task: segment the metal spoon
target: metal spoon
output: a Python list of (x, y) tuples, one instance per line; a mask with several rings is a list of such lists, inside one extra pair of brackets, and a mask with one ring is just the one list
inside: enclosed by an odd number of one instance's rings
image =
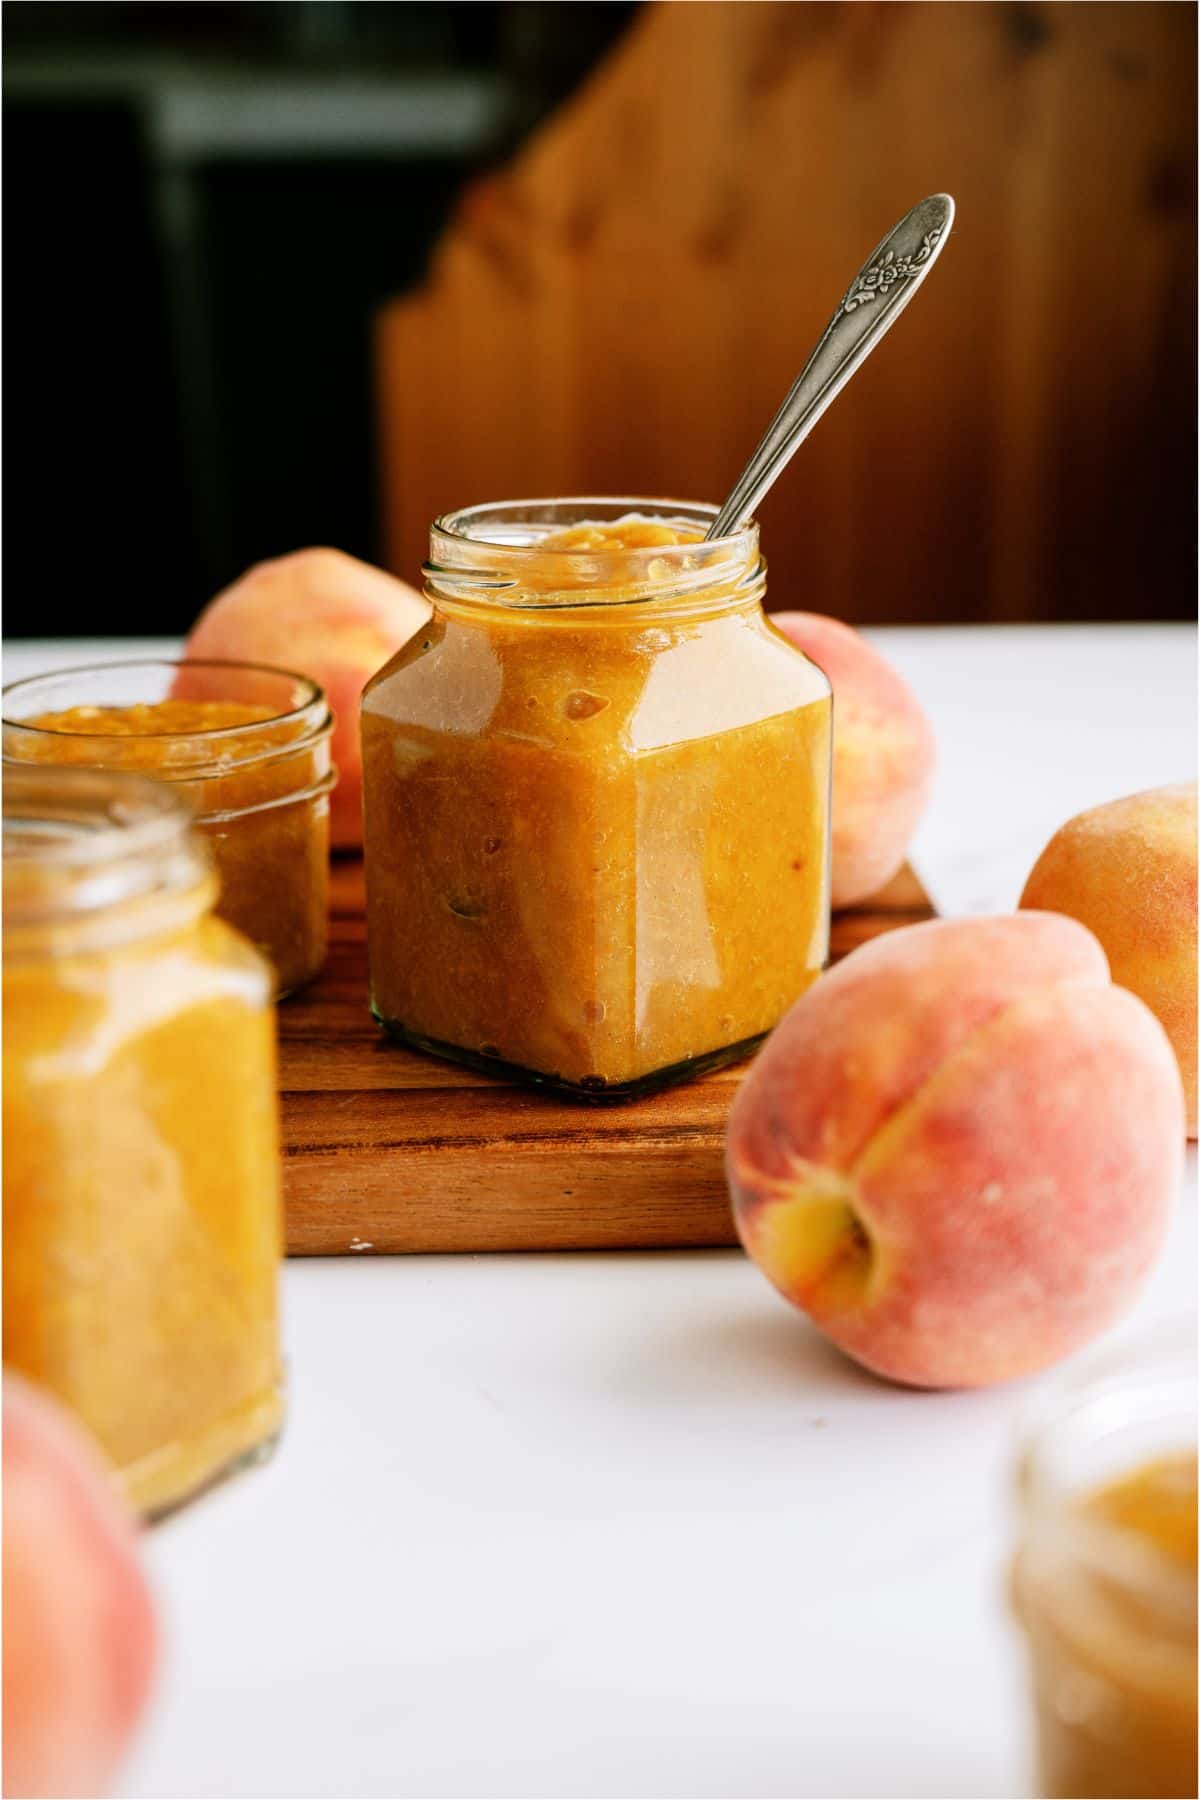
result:
[(800, 374), (707, 533), (706, 541), (730, 534), (749, 521), (761, 501), (822, 414), (890, 328), (929, 271), (948, 238), (956, 209), (952, 197), (939, 193), (919, 202), (875, 249), (842, 300)]

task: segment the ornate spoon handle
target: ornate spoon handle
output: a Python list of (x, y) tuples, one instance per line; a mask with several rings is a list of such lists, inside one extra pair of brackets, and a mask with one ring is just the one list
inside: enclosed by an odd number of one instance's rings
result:
[(934, 263), (949, 234), (956, 209), (950, 195), (938, 194), (921, 201), (880, 243), (855, 278), (706, 536), (708, 540), (728, 534), (746, 523), (794, 453), (838, 393), (890, 328)]

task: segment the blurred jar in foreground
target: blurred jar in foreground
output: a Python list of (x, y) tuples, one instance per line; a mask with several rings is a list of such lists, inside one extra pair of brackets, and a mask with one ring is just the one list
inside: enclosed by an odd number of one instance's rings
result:
[(123, 773), (9, 768), (4, 783), (3, 923), (4, 1157), (3, 1353), (5, 1362), (52, 1391), (87, 1425), (105, 1450), (132, 1505), (148, 1516), (165, 1511), (273, 1444), (282, 1418), (277, 1301), (281, 1232), (274, 1029), (269, 973), (258, 953), (211, 913), (215, 887), (209, 856), (172, 788)]
[(1018, 1472), (1020, 1535), (1013, 1575), (1014, 1599), (1029, 1645), (1036, 1711), (1041, 1793), (1052, 1800), (1100, 1797), (1193, 1796), (1197, 1794), (1197, 1553), (1196, 1350), (1193, 1335), (1180, 1326), (1138, 1342), (1125, 1355), (1055, 1386), (1028, 1435)]
[(831, 701), (827, 678), (770, 624), (761, 609), (767, 579), (756, 526), (704, 543), (715, 508), (654, 500), (571, 499), (478, 506), (435, 521), (425, 573), (433, 616), (365, 687), (362, 704), (365, 860), (373, 1011), (391, 1033), (418, 1048), (592, 1099), (626, 1098), (746, 1055), (820, 973), (829, 952)]
[(258, 946), (276, 971), (277, 998), (311, 980), (324, 960), (327, 937), (330, 792), (336, 779), (330, 758), (331, 714), (322, 690), (307, 678), (278, 669), (229, 662), (164, 660), (93, 666), (31, 678), (4, 689), (3, 750), (5, 761), (139, 771), (178, 786), (195, 810), (197, 828), (208, 838), (220, 878), (217, 912)]

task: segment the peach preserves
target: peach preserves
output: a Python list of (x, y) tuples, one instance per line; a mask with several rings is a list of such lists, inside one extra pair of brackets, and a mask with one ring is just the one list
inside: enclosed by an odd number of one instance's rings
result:
[(281, 1235), (273, 1017), (267, 966), (250, 945), (210, 912), (215, 888), (206, 851), (171, 788), (129, 775), (56, 769), (8, 769), (4, 789), (3, 1355), (6, 1363), (53, 1392), (98, 1438), (133, 1506), (152, 1515), (173, 1506), (273, 1441), (281, 1420), (277, 1282)]
[(702, 509), (658, 506), (653, 517), (628, 514), (629, 503), (549, 502), (476, 509), (436, 524), (426, 573), (433, 618), (370, 682), (363, 698), (364, 813), (372, 1005), (383, 1024), (409, 1042), (489, 1068), (503, 1068), (586, 1095), (621, 1097), (745, 1052), (817, 976), (827, 956), (831, 706), (826, 678), (764, 620), (756, 529), (709, 545), (698, 541), (710, 515)]
[[(38, 678), (15, 684), (5, 692), (4, 753), (7, 760), (139, 771), (177, 785), (195, 807), (197, 824), (210, 842), (221, 883), (217, 912), (257, 945), (275, 968), (277, 994), (287, 994), (311, 978), (324, 960), (327, 932), (331, 719), (321, 691), (303, 677), (249, 665), (196, 662), (119, 665)], [(121, 699), (145, 688), (155, 697)]]
[(1194, 1331), (1176, 1328), (1155, 1334), (1100, 1372), (1075, 1379), (1071, 1403), (1045, 1412), (1041, 1430), (1028, 1445), (1020, 1469), (1021, 1533), (1013, 1571), (1013, 1597), (1027, 1637), (1036, 1712), (1041, 1794), (1066, 1800), (1128, 1800), (1142, 1796), (1173, 1800), (1197, 1794), (1197, 1477)]

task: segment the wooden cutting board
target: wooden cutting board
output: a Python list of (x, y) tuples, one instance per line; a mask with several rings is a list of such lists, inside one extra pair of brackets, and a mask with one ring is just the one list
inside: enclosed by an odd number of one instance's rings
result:
[[(385, 1037), (368, 1011), (364, 894), (361, 862), (349, 858), (333, 864), (330, 953), (320, 978), (279, 1009), (287, 1249), (293, 1256), (356, 1253), (714, 1246), (735, 1242), (722, 1167), (724, 1126), (745, 1063), (626, 1106), (575, 1104), (407, 1051)], [(887, 930), (933, 916), (932, 905), (914, 873), (907, 867), (871, 904), (834, 916), (833, 959)]]

